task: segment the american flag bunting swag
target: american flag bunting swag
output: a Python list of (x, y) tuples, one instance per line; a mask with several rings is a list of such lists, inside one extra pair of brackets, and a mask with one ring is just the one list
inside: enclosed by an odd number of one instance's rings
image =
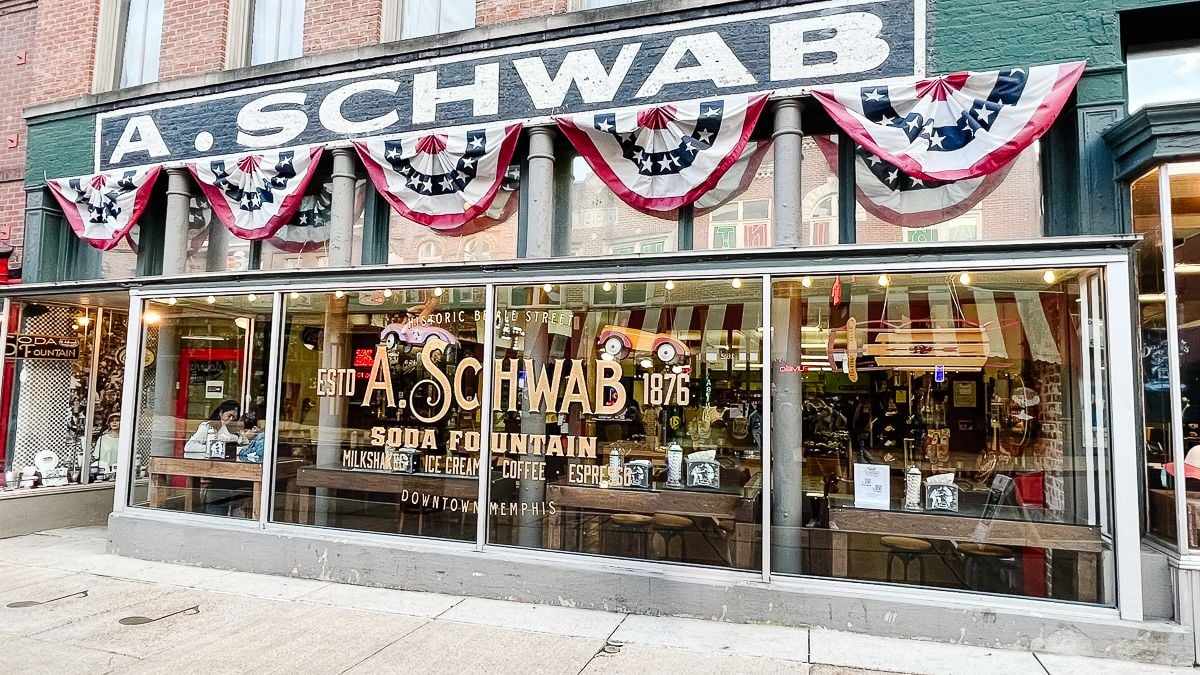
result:
[(635, 110), (594, 112), (555, 118), (558, 126), (599, 178), (628, 205), (643, 211), (668, 211), (694, 203), (715, 187), (742, 155), (755, 125), (767, 101), (767, 95), (732, 95), (722, 97)]
[(299, 207), (307, 186), (313, 175), (322, 152), (321, 146), (308, 149), (291, 149), (264, 151), (243, 155), (225, 157), (189, 163), (188, 168), (197, 181), (218, 218), (235, 236), (245, 240), (260, 240), (269, 238), (290, 220)]
[[(311, 191), (303, 196), (299, 208), (288, 223), (282, 227), (268, 240), (269, 244), (279, 250), (291, 253), (301, 253), (320, 249), (328, 242), (330, 234), (330, 223), (332, 215), (332, 201), (333, 181), (322, 183), (319, 191)], [(354, 221), (363, 213), (365, 202), (365, 181), (359, 179), (355, 186)]]
[(961, 72), (908, 84), (870, 85), (850, 85), (813, 90), (813, 95), (820, 101), (837, 124), (861, 146), (909, 176), (926, 181), (950, 181), (983, 177), (1008, 165), (1021, 152), (1050, 128), (1075, 86), (1085, 67), (1084, 61), (986, 72)]
[(103, 251), (111, 250), (132, 231), (149, 200), (153, 186), (160, 172), (159, 166), (60, 179), (48, 180), (47, 183), (76, 235), (91, 246)]
[(353, 143), (377, 189), (398, 213), (408, 219), (436, 230), (451, 230), (463, 234), (486, 227), (490, 222), (482, 219), (474, 223), (476, 217), (487, 213), (501, 187), (518, 140), (521, 124), (433, 133), (423, 132), (408, 134), (396, 138)]
[[(867, 211), (884, 222), (907, 228), (925, 227), (952, 219), (970, 210), (995, 190), (1004, 180), (1012, 166), (1012, 162), (998, 170), (983, 177), (956, 181), (928, 181), (910, 176), (859, 145), (855, 144), (855, 184), (857, 201)], [(838, 147), (836, 137), (813, 136), (834, 174), (838, 172)]]
[(712, 189), (694, 203), (694, 216), (705, 215), (742, 194), (751, 186), (762, 163), (772, 150), (772, 143), (768, 141), (752, 141), (747, 144), (741, 156), (722, 177)]

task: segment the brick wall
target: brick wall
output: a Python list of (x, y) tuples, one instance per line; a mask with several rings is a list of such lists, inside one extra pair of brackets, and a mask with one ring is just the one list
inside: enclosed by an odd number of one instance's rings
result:
[(204, 0), (169, 0), (165, 5), (164, 11), (159, 73), (162, 80), (220, 70), (224, 67), (229, 16), (229, 3), (224, 1)]
[(90, 93), (95, 59), (95, 48), (99, 16), (99, 0), (42, 0), (38, 3), (36, 37), (37, 53), (32, 58), (36, 79), (32, 98), (26, 103), (34, 104), (73, 98)]
[(308, 0), (305, 7), (304, 46), (303, 51), (305, 55), (351, 49), (380, 42), (382, 0)]
[(482, 26), (501, 23), (518, 19), (564, 13), (568, 10), (568, 0), (476, 0), (476, 26)]
[(37, 7), (36, 2), (0, 2), (0, 62), (6, 65), (4, 78), (5, 94), (0, 100), (0, 242), (5, 242), (15, 249), (9, 261), (11, 268), (20, 267), (24, 225), (24, 193), (23, 184), (27, 135), (22, 116), (22, 109), (31, 96), (35, 81), (35, 68), (34, 55)]

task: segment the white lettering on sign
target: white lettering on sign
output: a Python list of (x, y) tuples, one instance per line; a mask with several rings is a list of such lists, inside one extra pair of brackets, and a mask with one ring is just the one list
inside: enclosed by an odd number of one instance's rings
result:
[(392, 94), (396, 93), (400, 84), (397, 80), (383, 79), (375, 79), (348, 84), (336, 89), (325, 97), (319, 109), (319, 119), (325, 128), (335, 133), (352, 134), (366, 134), (379, 131), (399, 122), (399, 116), (395, 109), (371, 119), (359, 121), (352, 121), (345, 118), (342, 111), (345, 103), (352, 96), (369, 91), (380, 91)]
[[(238, 132), (237, 137), (238, 144), (250, 148), (268, 148), (286, 145), (300, 135), (308, 126), (308, 116), (301, 110), (291, 109), (265, 110), (268, 106), (289, 105), (303, 105), (307, 99), (307, 94), (302, 92), (282, 92), (261, 97), (244, 106), (237, 115)], [(262, 134), (252, 132), (274, 131), (274, 133)]]
[[(825, 77), (850, 72), (868, 71), (884, 63), (891, 53), (888, 43), (880, 37), (883, 29), (882, 19), (874, 14), (855, 12), (836, 16), (827, 16), (776, 23), (771, 26), (771, 80), (783, 80), (799, 77)], [(805, 55), (832, 54), (835, 58), (806, 64)], [(833, 37), (807, 41), (804, 36), (829, 35)]]
[(136, 153), (146, 153), (149, 159), (169, 156), (171, 154), (154, 120), (149, 115), (140, 115), (129, 118), (108, 162), (115, 164), (121, 162), (127, 154)]
[(412, 122), (417, 125), (432, 122), (436, 119), (436, 112), (438, 104), (460, 101), (471, 101), (473, 105), (473, 115), (478, 116), (494, 115), (498, 112), (499, 100), (499, 63), (489, 63), (475, 66), (475, 78), (472, 84), (441, 88), (438, 84), (438, 71), (421, 72), (414, 76), (413, 87), (413, 107)]
[[(637, 99), (657, 95), (666, 84), (709, 81), (718, 87), (731, 87), (757, 84), (755, 79), (716, 32), (710, 32), (676, 38), (636, 94)], [(696, 65), (681, 67), (680, 62), (689, 54), (694, 58)]]
[(617, 56), (611, 70), (606, 69), (595, 50), (568, 52), (555, 76), (551, 79), (541, 56), (514, 60), (514, 66), (521, 78), (535, 106), (540, 109), (558, 108), (563, 106), (571, 86), (575, 85), (585, 103), (600, 103), (613, 100), (630, 69), (642, 43), (625, 44)]

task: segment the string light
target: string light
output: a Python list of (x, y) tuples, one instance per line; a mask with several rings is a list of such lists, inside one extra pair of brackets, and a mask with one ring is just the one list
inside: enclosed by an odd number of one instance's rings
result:
[(969, 272), (964, 271), (960, 275), (958, 280), (960, 284), (965, 285), (969, 285), (972, 280), (971, 276)]
[(216, 301), (216, 297), (212, 295), (208, 295), (205, 301), (209, 304), (214, 304)]
[(173, 306), (177, 304), (177, 298), (173, 297), (169, 297), (166, 302), (169, 305)]
[(434, 290), (434, 295), (437, 297), (441, 297), (444, 293), (444, 289), (440, 287), (436, 287)]
[(607, 281), (602, 284), (603, 291), (607, 292), (611, 292), (613, 287), (611, 283)]
[(340, 290), (336, 290), (334, 294), (336, 298), (342, 299), (345, 295), (344, 291)]
[(85, 327), (90, 324), (90, 317), (86, 315), (82, 315), (76, 318), (76, 323), (81, 326)]
[(254, 303), (257, 299), (257, 295), (252, 293), (247, 296), (248, 301)]
[(290, 294), (290, 298), (294, 300), (301, 298), (300, 297), (300, 293), (293, 290)]
[(885, 274), (881, 274), (877, 280), (878, 285), (883, 287), (887, 287), (890, 283), (889, 277)]
[(1056, 273), (1052, 270), (1046, 270), (1043, 276), (1044, 283), (1051, 284), (1056, 281), (1057, 277)]
[(811, 288), (813, 284), (811, 277), (805, 276), (801, 278), (801, 287), (807, 288)]
[(544, 284), (542, 288), (544, 292), (549, 293), (553, 290), (553, 286), (551, 284), (547, 283), (548, 284)]
[(671, 291), (674, 290), (675, 286), (674, 282), (671, 280), (669, 280), (665, 282), (664, 286), (667, 291)]
[(393, 291), (390, 289), (385, 289), (383, 292), (383, 297), (387, 298), (391, 298), (393, 295)]
[(742, 288), (743, 283), (740, 278), (734, 278), (731, 283), (733, 288), (738, 289)]
[(157, 311), (151, 310), (147, 310), (143, 315), (143, 322), (149, 325), (157, 324), (161, 319), (161, 315)]

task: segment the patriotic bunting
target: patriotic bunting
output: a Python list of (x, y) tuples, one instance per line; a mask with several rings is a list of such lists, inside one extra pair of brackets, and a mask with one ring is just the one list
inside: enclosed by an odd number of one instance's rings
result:
[[(330, 234), (330, 223), (332, 215), (332, 199), (333, 181), (327, 181), (321, 185), (319, 191), (305, 194), (296, 213), (290, 221), (278, 230), (267, 242), (276, 249), (291, 253), (301, 253), (320, 249), (328, 242)], [(365, 181), (359, 180), (355, 184), (354, 221), (362, 214), (365, 204)]]
[(47, 181), (49, 188), (61, 206), (65, 216), (78, 237), (93, 247), (103, 251), (111, 250), (132, 231), (149, 200), (152, 189), (161, 167), (155, 167), (128, 170)]
[(470, 223), (469, 231), (475, 231), (487, 226), (487, 221), (471, 222), (477, 217), (487, 212), (501, 187), (519, 137), (520, 125), (468, 129), (446, 133), (423, 132), (404, 135), (392, 140), (381, 140), (353, 143), (377, 189), (398, 213), (408, 219), (437, 230), (455, 230), (457, 234), (467, 234), (462, 229)]
[(599, 178), (626, 203), (641, 211), (667, 211), (694, 203), (715, 187), (741, 156), (767, 100), (767, 95), (732, 95), (721, 98), (618, 112), (587, 113), (556, 118), (558, 126)]
[[(907, 228), (919, 228), (950, 220), (969, 211), (1003, 182), (1015, 161), (984, 177), (954, 181), (926, 181), (906, 174), (856, 143), (855, 148), (855, 184), (857, 201), (867, 211), (884, 222)], [(814, 136), (815, 141), (835, 175), (838, 170), (838, 149), (836, 137)]]
[(247, 240), (267, 239), (288, 222), (299, 207), (307, 186), (313, 175), (322, 151), (321, 146), (308, 149), (293, 149), (264, 151), (246, 155), (225, 157), (189, 163), (188, 168), (199, 184), (220, 221), (237, 237)]
[(747, 144), (741, 156), (710, 191), (694, 203), (694, 216), (705, 215), (747, 191), (752, 184), (763, 161), (770, 153), (772, 146), (771, 141), (755, 141)]
[(1082, 62), (985, 72), (961, 72), (908, 84), (867, 86), (850, 85), (812, 91), (839, 126), (861, 146), (909, 176), (926, 181), (949, 181), (982, 177), (1006, 166), (1023, 150), (1048, 130), (1073, 90), (1086, 64)]

